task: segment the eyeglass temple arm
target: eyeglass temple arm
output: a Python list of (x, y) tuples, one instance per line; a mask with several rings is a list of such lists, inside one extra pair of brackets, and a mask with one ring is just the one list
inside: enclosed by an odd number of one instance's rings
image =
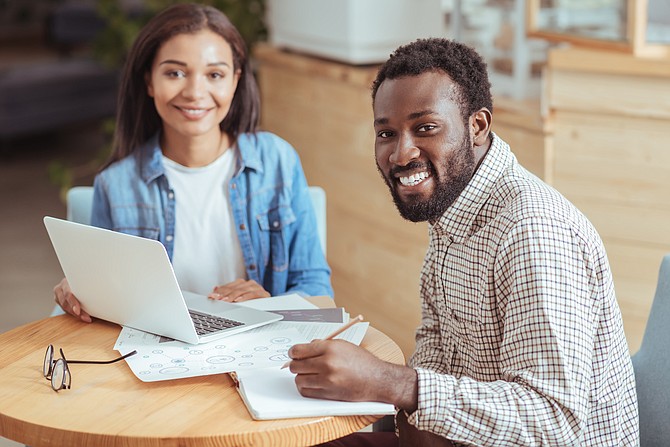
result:
[(72, 360), (66, 359), (63, 352), (61, 347), (60, 352), (63, 359), (65, 359), (68, 364), (109, 364), (114, 363), (136, 354), (137, 353), (136, 349), (124, 355), (112, 360), (102, 361), (92, 361), (76, 360)]

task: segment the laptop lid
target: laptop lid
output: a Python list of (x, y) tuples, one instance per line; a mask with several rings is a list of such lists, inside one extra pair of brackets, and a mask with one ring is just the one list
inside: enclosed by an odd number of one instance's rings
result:
[(282, 319), (280, 315), (219, 301), (215, 302), (199, 295), (188, 294), (190, 303), (198, 310), (245, 323), (240, 326), (205, 336), (198, 336), (188, 311), (187, 304), (180, 289), (164, 246), (158, 241), (45, 216), (44, 223), (61, 266), (72, 290), (86, 312), (95, 317), (130, 327), (194, 344), (209, 341)]

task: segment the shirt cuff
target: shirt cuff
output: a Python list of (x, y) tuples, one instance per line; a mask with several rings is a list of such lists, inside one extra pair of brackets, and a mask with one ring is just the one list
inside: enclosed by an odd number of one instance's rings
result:
[(407, 414), (407, 421), (418, 429), (431, 432), (438, 432), (442, 431), (438, 427), (443, 424), (448, 418), (449, 413), (454, 409), (450, 407), (454, 401), (454, 382), (452, 377), (439, 374), (426, 369), (417, 367), (417, 388), (418, 392), (417, 403), (417, 410), (410, 414)]

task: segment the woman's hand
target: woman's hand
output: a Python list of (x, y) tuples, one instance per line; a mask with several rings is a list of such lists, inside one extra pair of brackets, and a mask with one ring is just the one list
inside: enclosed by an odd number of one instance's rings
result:
[(253, 280), (238, 279), (227, 284), (214, 287), (213, 292), (207, 296), (211, 299), (221, 300), (231, 302), (240, 302), (258, 298), (264, 298), (272, 296), (262, 286)]
[(64, 311), (82, 320), (82, 321), (90, 323), (92, 320), (89, 314), (84, 311), (76, 297), (73, 295), (68, 282), (66, 278), (64, 278), (53, 288), (55, 301)]

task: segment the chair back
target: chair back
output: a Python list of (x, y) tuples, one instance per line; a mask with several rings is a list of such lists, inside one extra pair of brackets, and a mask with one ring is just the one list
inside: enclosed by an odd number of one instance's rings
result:
[(667, 412), (670, 406), (670, 254), (664, 257), (661, 264), (655, 295), (640, 349), (632, 358), (635, 372), (639, 411), (640, 431), (640, 447), (665, 447), (670, 446), (670, 426)]
[(309, 192), (315, 213), (316, 219), (317, 230), (320, 242), (324, 255), (326, 254), (327, 238), (327, 232), (326, 215), (327, 217), (326, 194), (324, 189), (318, 186), (309, 186)]
[[(68, 190), (66, 198), (67, 220), (89, 225), (91, 221), (91, 217), (93, 196), (93, 187), (89, 186), (77, 186)], [(316, 217), (317, 229), (320, 243), (325, 256), (327, 243), (326, 232), (326, 194), (322, 187), (315, 186), (309, 186), (309, 191)]]
[(83, 224), (90, 225), (91, 219), (93, 196), (93, 187), (87, 186), (77, 186), (68, 190), (66, 197), (66, 202), (67, 220)]

